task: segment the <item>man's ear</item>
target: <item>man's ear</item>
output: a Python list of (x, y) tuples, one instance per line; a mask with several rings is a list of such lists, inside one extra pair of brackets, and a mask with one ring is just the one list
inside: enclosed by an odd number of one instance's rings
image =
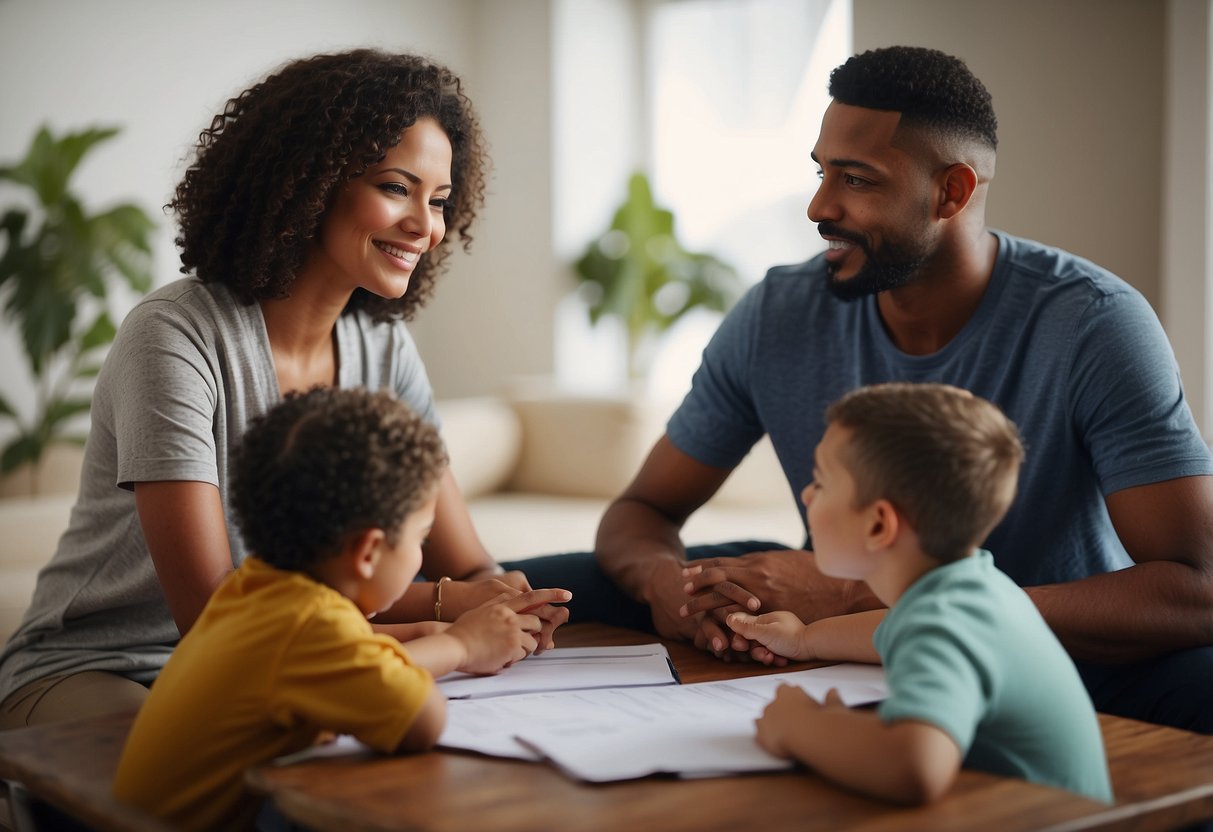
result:
[(373, 575), (379, 559), (386, 536), (382, 529), (370, 528), (350, 534), (343, 543), (341, 555), (352, 567), (357, 575), (364, 580), (369, 580)]
[(870, 506), (867, 513), (868, 523), (866, 534), (866, 548), (870, 551), (878, 551), (892, 547), (898, 538), (901, 518), (891, 503), (885, 499), (879, 499)]
[(978, 184), (978, 177), (974, 167), (964, 163), (954, 163), (939, 174), (939, 193), (938, 216), (942, 219), (950, 219), (958, 214), (966, 207)]

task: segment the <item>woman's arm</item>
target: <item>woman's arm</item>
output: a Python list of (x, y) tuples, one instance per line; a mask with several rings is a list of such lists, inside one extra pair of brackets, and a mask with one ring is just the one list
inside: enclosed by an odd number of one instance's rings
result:
[[(375, 618), (377, 622), (392, 623), (434, 620), (435, 582), (443, 576), (455, 579), (445, 584), (442, 591), (443, 620), (452, 621), (464, 612), (506, 593), (522, 590), (502, 580), (504, 573), (491, 557), (476, 534), (465, 501), (449, 469), (442, 475), (433, 526), (423, 549), (423, 561), (421, 571), (429, 580), (415, 583), (395, 605)], [(476, 584), (460, 583), (474, 580)]]
[[(442, 620), (450, 622), (492, 600), (515, 596), (532, 588), (522, 572), (505, 572), (488, 553), (476, 533), (465, 501), (449, 468), (441, 479), (434, 523), (423, 550), (422, 573), (431, 580), (413, 584), (396, 604), (376, 618), (377, 623), (432, 621), (435, 616), (436, 582), (443, 577), (454, 578), (442, 586)], [(547, 604), (530, 611), (544, 622), (539, 642), (540, 651), (554, 645), (553, 632), (568, 619), (568, 609), (559, 606)]]
[(190, 629), (217, 586), (233, 568), (225, 517), (218, 488), (210, 483), (187, 481), (139, 482), (134, 484), (136, 508), (148, 549), (171, 612), (182, 636)]

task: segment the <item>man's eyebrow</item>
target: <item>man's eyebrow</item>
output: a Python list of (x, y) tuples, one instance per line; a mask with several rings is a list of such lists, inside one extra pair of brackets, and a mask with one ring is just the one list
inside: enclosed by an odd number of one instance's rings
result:
[(822, 163), (815, 153), (811, 153), (811, 158), (819, 165), (827, 164), (831, 167), (853, 169), (858, 169), (875, 173), (881, 173), (880, 169), (869, 163), (858, 159), (838, 158), (829, 159), (827, 163)]
[[(387, 168), (380, 172), (385, 173), (396, 173), (415, 184), (420, 184), (422, 180), (419, 176), (407, 170), (400, 168)], [(437, 185), (434, 190), (451, 190), (454, 186), (450, 184)]]

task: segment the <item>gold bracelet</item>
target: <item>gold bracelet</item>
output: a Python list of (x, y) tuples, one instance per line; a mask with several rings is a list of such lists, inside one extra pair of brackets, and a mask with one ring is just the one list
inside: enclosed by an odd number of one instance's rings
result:
[(442, 584), (453, 579), (448, 576), (442, 576), (436, 583), (434, 589), (434, 617), (435, 621), (442, 622)]

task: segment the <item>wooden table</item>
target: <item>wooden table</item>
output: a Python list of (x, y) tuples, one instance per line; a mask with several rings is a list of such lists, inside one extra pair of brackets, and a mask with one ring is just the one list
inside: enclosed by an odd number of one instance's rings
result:
[[(839, 788), (806, 771), (682, 781), (659, 777), (608, 784), (575, 783), (548, 765), (438, 751), (415, 756), (326, 759), (285, 767), (263, 766), (249, 772), (247, 781), (253, 789), (270, 796), (286, 815), (315, 829), (357, 832), (368, 830), (405, 830), (521, 832), (599, 830), (731, 830), (911, 830), (995, 832), (999, 830), (1167, 830), (1213, 816), (1213, 737), (1102, 715), (1101, 721), (1117, 803), (1111, 807), (1059, 790), (965, 770), (947, 796), (931, 806), (907, 808), (879, 802)], [(726, 664), (685, 645), (666, 642), (684, 684), (780, 671), (747, 664)], [(652, 636), (591, 624), (564, 627), (557, 636), (561, 647), (652, 642)]]

